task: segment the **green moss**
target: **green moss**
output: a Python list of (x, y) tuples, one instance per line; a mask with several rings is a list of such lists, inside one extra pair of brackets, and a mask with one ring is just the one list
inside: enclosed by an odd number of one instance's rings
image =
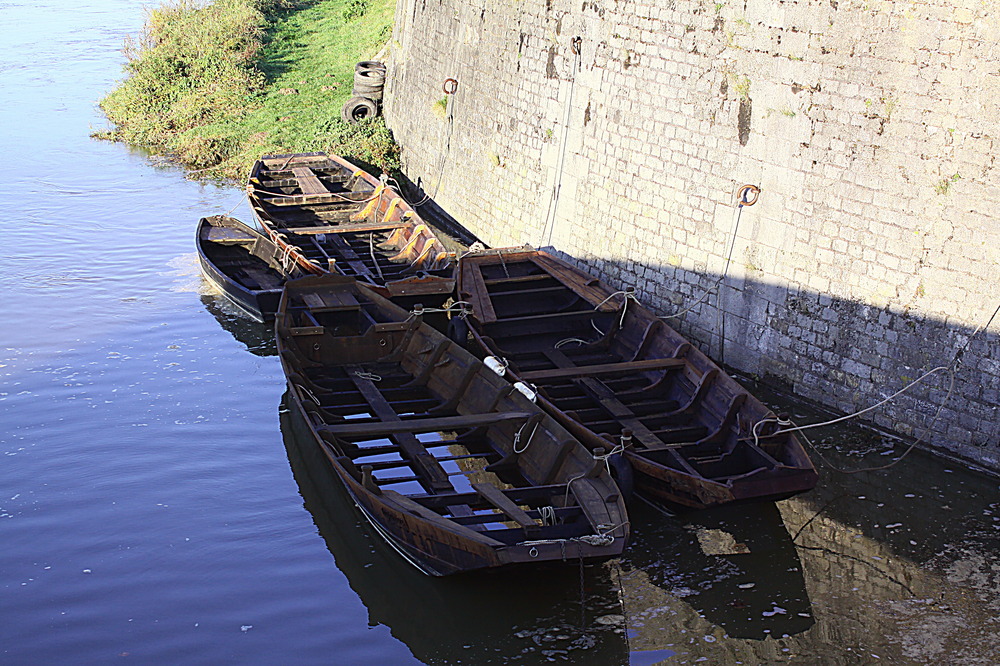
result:
[(445, 96), (435, 102), (433, 106), (433, 110), (434, 114), (443, 119), (447, 117), (448, 100), (448, 96)]
[(127, 78), (100, 103), (115, 128), (107, 136), (173, 156), (203, 176), (242, 179), (260, 154), (320, 150), (351, 156), (377, 169), (398, 170), (398, 150), (380, 117), (352, 127), (340, 120), (340, 109), (351, 95), (355, 62), (373, 58), (391, 33), (394, 5), (392, 0), (321, 0), (315, 3), (292, 0), (217, 0), (210, 4), (188, 0), (171, 0), (151, 12), (143, 33), (125, 44)]

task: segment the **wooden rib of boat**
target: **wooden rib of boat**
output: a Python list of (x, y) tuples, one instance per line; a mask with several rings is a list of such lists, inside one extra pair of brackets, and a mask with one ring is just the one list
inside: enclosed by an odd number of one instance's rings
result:
[(240, 310), (261, 323), (273, 319), (280, 299), (281, 291), (287, 276), (300, 277), (302, 273), (284, 251), (276, 246), (271, 239), (237, 219), (223, 215), (200, 218), (196, 233), (196, 243), (201, 270), (206, 279)]
[(471, 304), (470, 325), (473, 336), (487, 353), (506, 359), (512, 378), (537, 385), (540, 402), (587, 446), (608, 448), (625, 443), (623, 458), (615, 460), (619, 483), (627, 493), (630, 475), (636, 492), (649, 499), (692, 508), (703, 508), (735, 501), (784, 498), (813, 488), (819, 475), (798, 439), (770, 422), (759, 426), (756, 438), (752, 428), (763, 420), (775, 418), (772, 412), (696, 348), (637, 301), (545, 252), (521, 248), (464, 255), (459, 266), (459, 297)]
[(304, 270), (316, 274), (331, 272), (353, 277), (405, 307), (417, 302), (436, 307), (449, 298), (455, 287), (453, 257), (430, 228), (390, 186), (338, 156), (320, 153), (263, 156), (252, 168), (247, 188), (249, 201), (256, 215), (278, 245), (289, 249)]
[(311, 434), (362, 513), (399, 553), (427, 574), (442, 575), (516, 564), (612, 557), (622, 552), (629, 532), (624, 501), (607, 468), (558, 423), (470, 353), (422, 321), (423, 317), (403, 310), (350, 278), (329, 275), (307, 277), (287, 282), (276, 319), (277, 345), (292, 405), (307, 421)]

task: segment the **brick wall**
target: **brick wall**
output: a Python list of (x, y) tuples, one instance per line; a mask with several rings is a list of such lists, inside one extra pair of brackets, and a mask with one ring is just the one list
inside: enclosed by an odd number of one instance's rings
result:
[[(481, 0), (399, 0), (389, 59), (386, 116), (403, 150), (404, 170), (450, 214), (489, 244), (552, 246), (615, 286), (635, 285), (641, 301), (664, 315), (695, 306), (671, 323), (725, 364), (780, 382), (798, 394), (849, 413), (874, 404), (935, 366), (946, 365), (1000, 303), (1000, 177), (993, 158), (1000, 133), (1000, 53), (997, 3), (852, 1), (750, 0), (742, 3), (527, 0), (491, 4)], [(898, 401), (869, 415), (873, 423), (917, 437), (933, 422), (932, 446), (1000, 469), (1000, 321), (994, 321), (964, 352), (952, 398), (935, 422), (932, 417), (947, 390), (947, 377), (938, 374)], [(761, 186), (758, 204), (736, 208), (736, 190), (745, 183)], [(459, 88), (445, 103), (442, 83), (453, 76)]]

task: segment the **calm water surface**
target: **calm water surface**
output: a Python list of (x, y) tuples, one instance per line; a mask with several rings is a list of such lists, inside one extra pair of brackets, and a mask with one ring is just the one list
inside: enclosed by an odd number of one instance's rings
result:
[[(288, 664), (525, 663), (651, 664), (656, 663), (993, 663), (1000, 640), (1000, 509), (997, 482), (920, 455), (910, 456), (889, 474), (843, 475), (828, 470), (816, 492), (781, 503), (672, 517), (640, 505), (634, 512), (635, 547), (618, 562), (510, 575), (431, 580), (406, 567), (361, 523), (282, 407), (283, 383), (268, 329), (241, 319), (208, 291), (198, 273), (193, 247), (193, 227), (200, 216), (231, 211), (246, 218), (239, 189), (192, 183), (178, 169), (118, 145), (89, 140), (90, 129), (105, 125), (95, 103), (121, 75), (121, 39), (140, 28), (142, 3), (114, 0), (26, 2), (0, 2), (0, 151), (7, 165), (0, 197), (0, 285), (4, 306), (0, 344), (0, 663)], [(887, 443), (823, 432), (815, 437), (835, 464), (856, 467), (892, 459)]]

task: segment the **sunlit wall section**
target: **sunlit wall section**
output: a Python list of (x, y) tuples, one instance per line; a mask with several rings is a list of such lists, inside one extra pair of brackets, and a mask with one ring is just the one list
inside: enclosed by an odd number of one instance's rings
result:
[[(1000, 53), (992, 47), (1000, 15), (991, 3), (807, 1), (734, 3), (535, 0), (497, 4), (476, 0), (400, 0), (389, 54), (386, 111), (409, 177), (453, 216), (494, 246), (528, 243), (556, 248), (617, 286), (635, 285), (641, 300), (664, 315), (686, 311), (670, 322), (726, 364), (785, 385), (797, 394), (847, 412), (869, 407), (931, 370), (962, 356), (949, 401), (949, 375), (940, 370), (894, 402), (866, 415), (876, 424), (906, 435), (929, 436), (932, 446), (1000, 468), (1000, 320), (974, 337), (1000, 303), (1000, 227), (995, 220), (1000, 201), (1000, 180), (994, 161), (1000, 129)], [(761, 188), (754, 206), (738, 206), (743, 184)]]

